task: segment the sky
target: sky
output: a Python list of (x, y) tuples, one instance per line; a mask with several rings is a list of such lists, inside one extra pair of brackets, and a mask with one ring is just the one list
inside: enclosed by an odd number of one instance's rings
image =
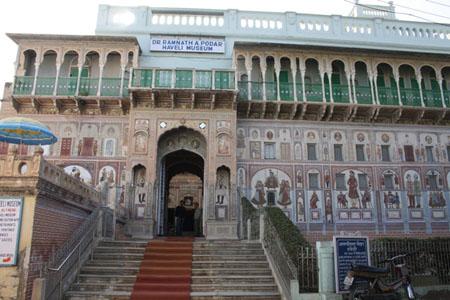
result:
[[(16, 59), (17, 47), (5, 34), (10, 33), (39, 33), (62, 34), (76, 34), (81, 35), (94, 34), (98, 7), (99, 4), (105, 4), (127, 6), (174, 7), (189, 8), (237, 9), (242, 10), (271, 11), (277, 12), (294, 11), (300, 13), (308, 13), (328, 15), (348, 15), (353, 6), (352, 0), (279, 0), (273, 1), (235, 0), (120, 0), (4, 0), (0, 2), (0, 100), (3, 96), (3, 89), (5, 82), (12, 82), (14, 75), (14, 63)], [(412, 14), (435, 22), (450, 23), (450, 0), (395, 0), (396, 11), (404, 14), (396, 14), (399, 19), (419, 21), (425, 21), (407, 14)], [(359, 0), (363, 4), (369, 4), (386, 5), (387, 0)]]

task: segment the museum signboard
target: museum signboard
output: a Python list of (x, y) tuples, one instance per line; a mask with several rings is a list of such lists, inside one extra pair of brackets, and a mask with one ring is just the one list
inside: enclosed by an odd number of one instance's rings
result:
[(347, 292), (344, 288), (344, 281), (346, 277), (347, 273), (350, 269), (352, 264), (366, 265), (370, 265), (369, 244), (368, 237), (356, 236), (334, 236), (333, 240), (335, 257), (335, 272), (336, 288), (336, 292)]
[(17, 264), (17, 258), (20, 236), (20, 231), (22, 214), (23, 204), (23, 198), (19, 197), (0, 197), (0, 266), (12, 266)]
[(186, 36), (155, 35), (151, 35), (150, 51), (169, 52), (183, 52), (206, 53), (225, 53), (225, 42), (224, 38), (210, 37)]

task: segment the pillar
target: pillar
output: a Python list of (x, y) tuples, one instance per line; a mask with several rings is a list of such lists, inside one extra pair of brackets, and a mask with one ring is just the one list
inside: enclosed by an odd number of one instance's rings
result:
[(264, 56), (262, 57), (260, 57), (260, 66), (262, 77), (262, 82), (263, 96), (263, 100), (265, 101), (267, 100), (266, 87), (266, 78), (267, 64), (266, 57)]
[(399, 83), (399, 71), (396, 67), (396, 69), (393, 68), (393, 73), (396, 84), (397, 89), (397, 93), (399, 101), (399, 105), (402, 106), (403, 106), (402, 99), (401, 100), (401, 95)]
[(298, 101), (297, 96), (296, 78), (297, 69), (296, 58), (289, 57), (290, 61), (291, 72), (293, 81), (293, 85), (294, 101)]
[(250, 55), (246, 55), (245, 58), (245, 65), (246, 71), (248, 78), (247, 88), (248, 90), (248, 100), (252, 100), (252, 91), (251, 87), (252, 75), (252, 60)]
[(422, 79), (423, 79), (421, 74), (419, 70), (417, 72), (416, 70), (417, 83), (418, 81), (420, 95), (421, 105), (423, 107), (425, 107), (423, 94), (422, 85)]
[(436, 72), (436, 78), (439, 84), (438, 84), (439, 86), (441, 98), (442, 103), (442, 107), (446, 107), (444, 94), (443, 89), (443, 80), (444, 80), (441, 74)]
[(279, 76), (281, 69), (281, 62), (279, 57), (274, 57), (274, 65), (275, 69), (276, 83), (277, 97), (277, 101), (279, 101), (281, 100), (280, 93), (280, 87)]
[(307, 101), (306, 97), (305, 82), (305, 78), (306, 68), (305, 61), (301, 58), (299, 58), (299, 66), (301, 78), (302, 86), (302, 92), (303, 102), (305, 102)]

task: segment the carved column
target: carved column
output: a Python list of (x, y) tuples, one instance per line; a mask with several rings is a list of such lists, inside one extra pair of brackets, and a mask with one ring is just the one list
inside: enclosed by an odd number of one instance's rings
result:
[(356, 85), (355, 78), (356, 74), (354, 70), (352, 70), (347, 79), (348, 79), (349, 83), (349, 93), (353, 93), (351, 95), (349, 94), (350, 99), (352, 103), (358, 103), (357, 98), (356, 89)]
[(75, 95), (78, 96), (79, 94), (80, 87), (81, 81), (81, 77), (82, 69), (84, 65), (86, 58), (84, 51), (83, 51), (79, 54), (78, 55), (78, 61), (77, 68), (78, 66), (77, 83), (76, 91)]
[(372, 75), (372, 80), (375, 93), (375, 104), (379, 105), (380, 104), (379, 99), (377, 83), (378, 72), (376, 69)]
[(399, 72), (398, 68), (393, 68), (393, 73), (397, 88), (397, 92), (399, 101), (399, 105), (402, 106), (403, 106), (403, 102), (402, 102), (400, 89), (399, 80)]
[(436, 77), (439, 87), (441, 98), (442, 103), (442, 107), (446, 107), (445, 99), (443, 89), (443, 82), (444, 80), (440, 72), (435, 75), (437, 75)]
[(36, 57), (38, 58), (37, 61), (35, 63), (35, 72), (34, 76), (33, 83), (32, 95), (35, 95), (37, 83), (38, 76), (40, 64), (41, 64), (41, 57), (40, 55)]
[(260, 57), (260, 66), (262, 77), (262, 82), (263, 96), (263, 100), (265, 101), (267, 100), (266, 87), (266, 78), (267, 64), (266, 57), (264, 56), (262, 57)]
[(248, 90), (248, 100), (252, 100), (252, 95), (251, 91), (252, 91), (251, 87), (252, 79), (252, 60), (250, 55), (246, 55), (245, 58), (245, 64), (247, 75), (248, 81), (247, 85), (248, 84), (247, 88)]
[(56, 96), (58, 91), (58, 87), (60, 74), (60, 69), (63, 62), (63, 59), (64, 57), (61, 51), (60, 50), (57, 54), (56, 61), (56, 75), (54, 88), (53, 95)]
[(99, 96), (101, 95), (103, 74), (105, 63), (106, 65), (107, 56), (106, 52), (105, 54), (101, 54), (99, 58), (99, 76), (98, 83), (97, 96)]
[(421, 70), (416, 70), (416, 74), (417, 80), (419, 87), (420, 98), (421, 102), (421, 106), (424, 107), (425, 107), (423, 94), (422, 85), (422, 79), (423, 79), (421, 74), (420, 71)]
[(274, 62), (276, 81), (277, 99), (277, 101), (279, 101), (281, 100), (280, 93), (280, 82), (279, 77), (281, 69), (281, 64), (280, 59), (277, 55), (275, 58), (274, 56)]
[(324, 66), (323, 68), (322, 64), (319, 64), (319, 71), (321, 79), (322, 89), (323, 98), (323, 102), (326, 102), (325, 87), (324, 77), (325, 73)]
[(295, 58), (290, 57), (290, 64), (292, 77), (293, 81), (293, 85), (294, 101), (298, 101), (297, 96), (296, 75), (297, 71), (297, 69), (296, 58), (294, 57)]
[(333, 103), (334, 103), (333, 91), (332, 78), (332, 64), (331, 62), (327, 62), (326, 71), (327, 76), (328, 74), (328, 79), (330, 95), (330, 102)]
[(299, 66), (301, 78), (302, 86), (302, 94), (303, 102), (305, 102), (307, 101), (306, 97), (305, 82), (305, 78), (306, 68), (305, 61), (302, 59), (304, 58), (299, 58)]
[[(121, 73), (120, 90), (120, 96), (124, 95), (123, 94), (124, 84), (124, 79), (126, 69), (128, 62), (128, 56), (127, 56), (125, 51), (123, 51), (121, 55)], [(130, 77), (130, 81), (131, 83), (131, 79)]]

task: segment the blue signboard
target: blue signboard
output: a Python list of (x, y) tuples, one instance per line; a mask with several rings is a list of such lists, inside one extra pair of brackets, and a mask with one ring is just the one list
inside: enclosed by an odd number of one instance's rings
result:
[(370, 265), (369, 244), (368, 237), (359, 237), (335, 236), (334, 239), (335, 260), (335, 270), (336, 292), (345, 292), (344, 285), (344, 280), (347, 274), (351, 267), (351, 264)]

